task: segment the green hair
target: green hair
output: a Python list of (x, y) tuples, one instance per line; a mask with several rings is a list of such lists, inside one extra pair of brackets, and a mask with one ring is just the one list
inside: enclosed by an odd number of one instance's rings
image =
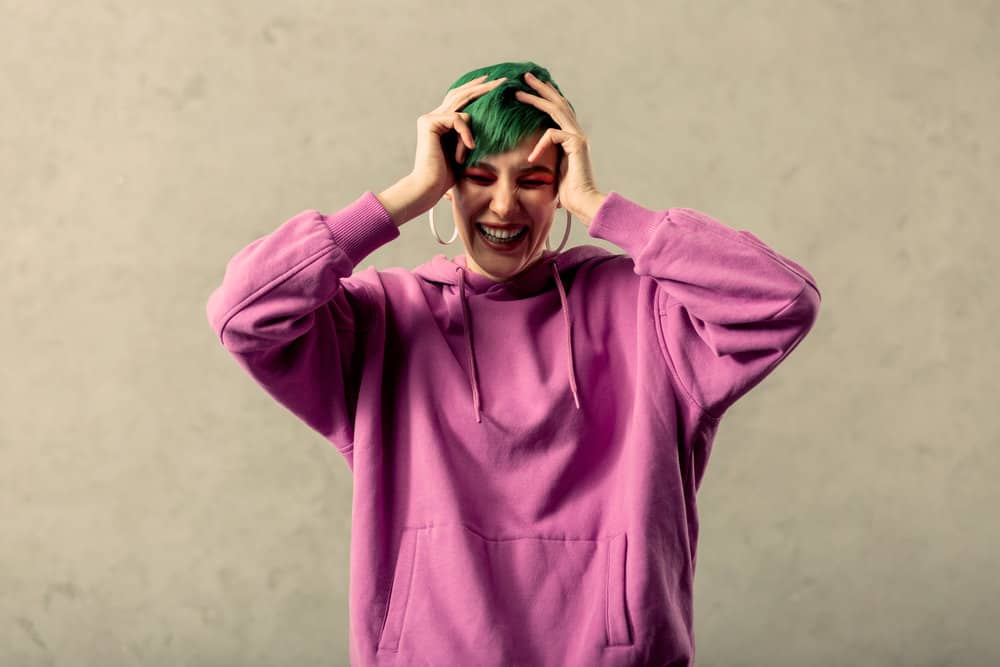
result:
[(447, 89), (453, 89), (485, 74), (488, 82), (500, 77), (508, 77), (505, 81), (490, 91), (474, 99), (459, 111), (468, 114), (475, 147), (467, 153), (463, 163), (455, 163), (455, 151), (459, 137), (456, 133), (449, 133), (445, 149), (451, 163), (459, 173), (469, 166), (488, 156), (508, 151), (539, 130), (560, 127), (547, 112), (515, 98), (515, 92), (519, 90), (538, 96), (537, 90), (523, 80), (524, 73), (530, 72), (540, 80), (550, 84), (562, 95), (560, 90), (547, 69), (530, 61), (520, 62), (505, 62), (472, 70), (463, 75)]

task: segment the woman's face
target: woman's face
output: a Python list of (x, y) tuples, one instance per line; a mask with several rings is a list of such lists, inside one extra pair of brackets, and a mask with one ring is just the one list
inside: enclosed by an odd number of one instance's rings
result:
[[(509, 151), (488, 157), (474, 165), (469, 165), (445, 196), (452, 201), (454, 219), (465, 247), (468, 269), (497, 281), (507, 280), (535, 263), (541, 257), (557, 207), (558, 181), (557, 162), (559, 147), (550, 144), (529, 164), (527, 158), (544, 132), (540, 130)], [(484, 236), (480, 224), (493, 227), (503, 236), (523, 229), (519, 238), (507, 243)]]

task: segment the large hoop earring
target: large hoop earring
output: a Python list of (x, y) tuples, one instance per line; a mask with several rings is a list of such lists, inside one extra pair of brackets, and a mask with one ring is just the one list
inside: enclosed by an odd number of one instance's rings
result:
[[(428, 212), (430, 227), (433, 235), (439, 244), (448, 245), (454, 242), (458, 234), (457, 224), (451, 238), (447, 242), (442, 240), (436, 230), (434, 221), (433, 206)], [(572, 218), (569, 209), (566, 209), (566, 226), (562, 240), (558, 248), (555, 252), (557, 254), (562, 251), (569, 238)], [(548, 235), (545, 240), (545, 246), (546, 250), (551, 250), (548, 237)]]
[[(566, 227), (562, 241), (559, 247), (555, 252), (557, 254), (561, 252), (569, 237), (571, 225), (571, 214), (569, 209), (566, 209)], [(552, 250), (549, 246), (549, 240), (547, 235), (545, 242), (546, 250)]]
[(441, 239), (436, 230), (434, 220), (434, 208), (432, 207), (428, 212), (430, 226), (432, 233), (439, 244), (448, 245), (454, 242), (458, 235), (458, 228), (456, 224), (452, 238), (446, 242)]

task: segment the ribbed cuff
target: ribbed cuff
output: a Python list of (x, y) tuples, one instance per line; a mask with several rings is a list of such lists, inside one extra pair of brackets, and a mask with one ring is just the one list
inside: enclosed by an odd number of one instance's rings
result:
[(336, 213), (323, 217), (333, 241), (344, 250), (355, 267), (366, 257), (383, 245), (400, 236), (400, 231), (388, 212), (372, 191), (367, 191), (356, 200)]
[(610, 191), (592, 219), (588, 230), (589, 236), (609, 241), (622, 248), (633, 257), (644, 247), (649, 236), (666, 215), (666, 211), (655, 211), (644, 207), (621, 195), (615, 191)]

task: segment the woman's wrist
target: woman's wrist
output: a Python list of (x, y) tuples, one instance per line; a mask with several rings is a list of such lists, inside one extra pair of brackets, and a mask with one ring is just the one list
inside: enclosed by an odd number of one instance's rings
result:
[(413, 181), (411, 176), (407, 175), (392, 185), (376, 195), (397, 226), (400, 227), (408, 221), (422, 214), (427, 208), (423, 199), (427, 194)]

